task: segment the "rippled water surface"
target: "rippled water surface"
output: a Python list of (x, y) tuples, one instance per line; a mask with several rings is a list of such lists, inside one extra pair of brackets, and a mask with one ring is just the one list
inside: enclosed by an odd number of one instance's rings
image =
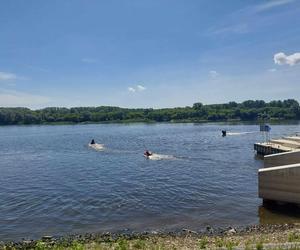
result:
[[(17, 240), (23, 237), (36, 238), (46, 234), (55, 235), (88, 232), (114, 231), (123, 229), (138, 230), (173, 230), (185, 227), (197, 230), (209, 225), (217, 226), (240, 225), (268, 222), (268, 218), (272, 218), (272, 222), (294, 220), (298, 216), (270, 211), (261, 207), (261, 201), (257, 195), (257, 171), (262, 165), (261, 160), (255, 158), (252, 144), (263, 139), (256, 125), (200, 124), (156, 124), (152, 125), (142, 124), (118, 125), (103, 125), (21, 126), (0, 127), (0, 240)], [(299, 125), (273, 125), (272, 130), (273, 137), (299, 131)], [(88, 147), (88, 142), (93, 138), (104, 146), (104, 150), (98, 150)], [(159, 157), (149, 160), (143, 157), (143, 152), (146, 148), (155, 152)], [(233, 133), (225, 138), (221, 137), (221, 129), (226, 129)]]

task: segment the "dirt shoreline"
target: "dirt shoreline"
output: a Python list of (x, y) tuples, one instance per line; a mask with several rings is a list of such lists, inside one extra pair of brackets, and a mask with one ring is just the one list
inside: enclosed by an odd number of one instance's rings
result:
[(157, 231), (134, 233), (136, 232), (120, 233), (95, 233), (72, 235), (61, 237), (44, 236), (39, 240), (25, 240), (18, 242), (12, 242), (0, 243), (0, 249), (57, 249), (149, 249), (300, 249), (300, 224), (286, 224), (282, 225), (255, 225), (242, 228), (232, 228), (216, 229), (209, 227), (199, 233), (188, 229), (184, 229), (176, 232), (155, 232)]

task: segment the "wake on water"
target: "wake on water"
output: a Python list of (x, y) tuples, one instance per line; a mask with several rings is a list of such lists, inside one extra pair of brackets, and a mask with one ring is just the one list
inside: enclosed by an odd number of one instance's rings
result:
[[(151, 156), (147, 157), (146, 158), (150, 160), (175, 160), (178, 159), (174, 156), (170, 155), (166, 155), (153, 153)], [(88, 144), (88, 146), (97, 151), (103, 151), (105, 149), (104, 144), (100, 144), (96, 143), (97, 144)], [(119, 152), (123, 152), (123, 153), (125, 152), (121, 151)]]
[(152, 155), (145, 157), (148, 158), (150, 160), (175, 160), (178, 159), (174, 156), (170, 155), (166, 155), (153, 153)]
[[(166, 155), (162, 154), (152, 153), (152, 155), (148, 156), (143, 156), (150, 160), (174, 160), (181, 159), (171, 155)], [(93, 144), (89, 143), (88, 146), (93, 149), (97, 151), (104, 151), (106, 149), (104, 145), (105, 144), (99, 144), (97, 143)], [(110, 152), (121, 153), (136, 153), (136, 151), (122, 150), (110, 150)]]
[(103, 144), (100, 144), (96, 143), (94, 144), (89, 144), (89, 148), (90, 147), (97, 151), (103, 151), (105, 149)]
[(233, 135), (231, 136), (236, 135), (243, 135), (248, 134), (259, 133), (257, 131), (254, 131), (250, 132), (227, 132), (226, 135)]

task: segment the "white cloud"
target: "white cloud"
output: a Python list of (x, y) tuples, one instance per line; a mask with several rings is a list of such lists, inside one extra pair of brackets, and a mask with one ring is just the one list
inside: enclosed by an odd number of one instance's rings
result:
[(132, 87), (128, 87), (128, 91), (130, 92), (134, 92), (132, 93), (136, 92), (136, 89)]
[(48, 104), (51, 100), (50, 98), (44, 96), (34, 95), (26, 93), (14, 91), (4, 90), (0, 90), (0, 106), (5, 107), (39, 107), (42, 105)]
[(0, 81), (12, 80), (16, 80), (18, 78), (15, 74), (7, 72), (0, 72)]
[(98, 61), (96, 59), (92, 58), (83, 58), (80, 60), (84, 63), (89, 63), (90, 64), (95, 63)]
[(274, 68), (272, 68), (267, 70), (270, 72), (276, 72), (278, 70)]
[(280, 52), (274, 55), (274, 60), (275, 64), (277, 64), (282, 65), (287, 64), (291, 66), (292, 66), (296, 64), (300, 63), (300, 53), (296, 53), (289, 55), (289, 56), (282, 52)]
[(288, 4), (293, 2), (296, 0), (272, 0), (271, 2), (271, 0), (267, 2), (262, 4), (256, 5), (254, 8), (254, 12), (261, 12), (266, 11), (275, 7), (276, 7)]
[(137, 85), (137, 90), (142, 91), (146, 90), (146, 87), (145, 87), (141, 85)]
[(211, 78), (216, 78), (220, 75), (217, 71), (213, 70), (209, 71), (209, 73)]
[(136, 85), (136, 87), (128, 87), (128, 91), (133, 93), (137, 92), (141, 92), (147, 89), (145, 88), (147, 87), (145, 87), (141, 85)]

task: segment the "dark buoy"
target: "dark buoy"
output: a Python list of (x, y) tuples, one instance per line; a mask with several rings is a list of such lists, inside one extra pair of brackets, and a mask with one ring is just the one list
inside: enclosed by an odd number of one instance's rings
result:
[(222, 130), (222, 136), (225, 137), (227, 132), (225, 131), (227, 130)]

